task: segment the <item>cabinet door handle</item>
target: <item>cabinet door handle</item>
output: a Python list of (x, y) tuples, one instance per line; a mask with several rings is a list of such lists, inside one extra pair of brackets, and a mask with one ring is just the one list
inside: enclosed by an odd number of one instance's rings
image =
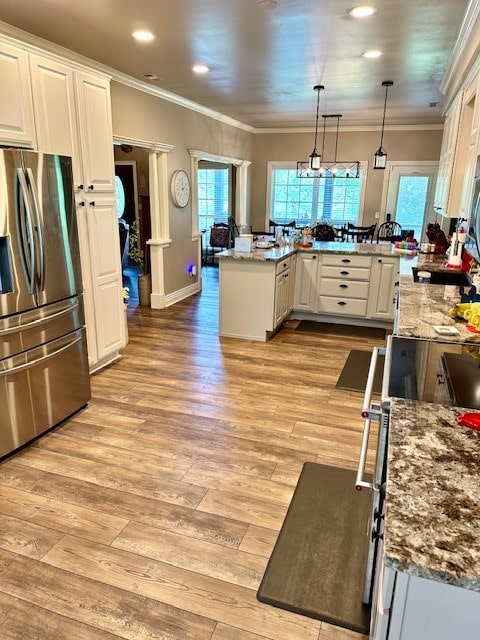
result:
[(84, 185), (83, 184), (79, 184), (77, 187), (78, 190), (82, 191), (84, 189)]
[(96, 202), (95, 204), (95, 201), (91, 201), (90, 204), (91, 206), (95, 206)]
[(93, 191), (94, 189), (94, 185), (92, 184), (88, 186), (88, 190)]
[(377, 261), (378, 263), (382, 263), (382, 259), (378, 259)]
[(85, 206), (85, 202), (83, 201), (79, 202), (78, 205), (79, 207), (83, 207)]
[(311, 257), (313, 258), (311, 259), (316, 260), (316, 256), (315, 255)]
[(346, 284), (342, 284), (338, 286), (343, 289), (348, 289), (348, 285)]
[(349, 275), (349, 272), (347, 271), (341, 271), (340, 274), (343, 275)]

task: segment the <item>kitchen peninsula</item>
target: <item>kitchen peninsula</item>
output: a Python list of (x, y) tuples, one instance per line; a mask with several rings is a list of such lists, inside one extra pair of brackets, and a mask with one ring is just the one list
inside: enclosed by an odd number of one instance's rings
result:
[(266, 341), (278, 329), (293, 309), (295, 318), (301, 318), (370, 326), (392, 327), (394, 312), (394, 295), (399, 273), (399, 258), (390, 244), (366, 244), (327, 242), (314, 242), (311, 247), (285, 247), (266, 249), (255, 249), (247, 254), (231, 249), (218, 254), (220, 271), (219, 282), (220, 336)]

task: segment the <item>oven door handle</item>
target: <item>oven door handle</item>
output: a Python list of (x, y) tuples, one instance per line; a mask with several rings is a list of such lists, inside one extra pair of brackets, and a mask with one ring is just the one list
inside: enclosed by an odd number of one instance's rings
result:
[(371, 422), (374, 419), (380, 420), (381, 414), (380, 408), (372, 405), (371, 398), (372, 400), (374, 379), (378, 356), (385, 354), (385, 348), (381, 347), (374, 347), (371, 358), (367, 380), (362, 412), (362, 416), (365, 420), (357, 472), (355, 484), (355, 488), (359, 491), (366, 489), (372, 490), (376, 488), (373, 482), (368, 482), (364, 480), (366, 462), (370, 432)]

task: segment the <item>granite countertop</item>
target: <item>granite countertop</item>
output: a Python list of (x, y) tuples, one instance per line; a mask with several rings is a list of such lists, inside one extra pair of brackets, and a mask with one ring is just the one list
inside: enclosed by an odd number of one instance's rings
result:
[(457, 424), (456, 417), (472, 410), (427, 403), (392, 399), (389, 443), (386, 512), (386, 525), (384, 535), (384, 553), (387, 566), (415, 575), (447, 583), (480, 592), (480, 432)]
[[(398, 310), (396, 314), (395, 327), (395, 334), (404, 337), (416, 338), (455, 343), (480, 344), (480, 334), (473, 333), (466, 328), (467, 322), (461, 318), (452, 318), (449, 314), (450, 309), (460, 302), (462, 287), (449, 285), (437, 285), (417, 283), (401, 279)], [(433, 329), (433, 325), (450, 326), (457, 328), (459, 333), (455, 335), (440, 335)]]
[(224, 259), (264, 261), (278, 261), (294, 253), (334, 253), (379, 256), (377, 255), (388, 256), (398, 255), (391, 244), (332, 242), (319, 242), (315, 241), (310, 247), (287, 245), (283, 247), (273, 247), (270, 249), (260, 249), (254, 248), (252, 252), (241, 252), (230, 249), (217, 253), (216, 257)]

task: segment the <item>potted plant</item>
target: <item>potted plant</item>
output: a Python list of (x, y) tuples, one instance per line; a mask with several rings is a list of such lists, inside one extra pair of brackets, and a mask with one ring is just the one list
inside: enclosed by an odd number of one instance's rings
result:
[[(129, 257), (131, 261), (139, 265), (144, 270), (144, 261), (142, 253), (139, 247), (139, 239), (140, 235), (139, 230), (139, 222), (136, 218), (133, 222), (130, 229), (129, 244)], [(151, 282), (151, 278), (150, 274), (142, 272), (138, 277), (138, 288), (139, 304), (142, 306), (150, 306)]]

